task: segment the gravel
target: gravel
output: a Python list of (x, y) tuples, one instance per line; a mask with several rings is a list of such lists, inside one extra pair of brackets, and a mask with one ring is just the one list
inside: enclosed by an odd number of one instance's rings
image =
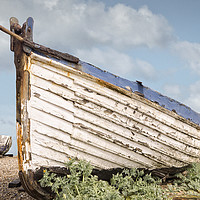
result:
[(18, 173), (18, 164), (17, 157), (10, 157), (4, 156), (6, 157), (0, 158), (0, 199), (3, 200), (10, 200), (8, 199), (15, 200), (34, 200), (34, 198), (33, 198), (26, 193), (23, 189), (21, 185), (21, 187), (13, 188), (8, 188), (8, 184), (13, 181), (19, 178)]

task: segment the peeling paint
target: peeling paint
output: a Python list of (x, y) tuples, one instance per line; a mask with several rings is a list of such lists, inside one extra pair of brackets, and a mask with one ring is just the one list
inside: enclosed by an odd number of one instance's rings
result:
[[(138, 95), (132, 94), (122, 89), (100, 80), (77, 71), (68, 66), (63, 66), (58, 63), (56, 67), (53, 66), (53, 60), (49, 66), (44, 58), (31, 53), (31, 66), (25, 67), (20, 80), (19, 94), (20, 106), (18, 115), (20, 116), (22, 136), (21, 148), (22, 156), (21, 166), (20, 170), (23, 171), (25, 177), (30, 178), (27, 171), (31, 170), (34, 171), (42, 166), (58, 166), (63, 167), (69, 157), (75, 157), (88, 160), (97, 168), (101, 168), (106, 169), (120, 167), (142, 167), (150, 169), (164, 167), (180, 167), (199, 160), (200, 146), (199, 141), (200, 137), (195, 125), (188, 121), (180, 120), (176, 113), (171, 113), (153, 102), (149, 102), (144, 98)], [(36, 189), (32, 181), (27, 181), (27, 186), (31, 185), (33, 191)]]
[[(75, 57), (71, 57), (66, 54), (55, 55), (56, 51), (50, 50), (39, 45), (27, 42), (26, 44), (18, 43), (20, 42), (13, 38), (13, 49), (15, 53), (16, 77), (16, 108), (18, 155), (19, 170), (22, 183), (27, 192), (39, 199), (51, 199), (38, 185), (34, 180), (34, 174), (38, 168), (45, 167), (64, 167), (67, 160), (73, 157), (90, 161), (95, 168), (104, 169), (130, 167), (154, 169), (164, 167), (182, 167), (194, 162), (200, 162), (200, 138), (199, 115), (177, 102), (145, 87), (139, 81), (135, 83), (113, 75), (88, 64), (81, 62)], [(32, 52), (24, 53), (24, 45), (30, 49), (33, 48)], [(189, 119), (190, 117), (192, 121), (187, 120), (185, 113)], [(66, 60), (66, 57), (74, 61)], [(36, 52), (41, 48), (40, 53)]]

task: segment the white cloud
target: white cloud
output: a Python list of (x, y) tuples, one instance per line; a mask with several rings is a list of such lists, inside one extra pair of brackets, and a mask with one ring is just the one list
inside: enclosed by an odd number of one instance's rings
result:
[(129, 6), (122, 4), (117, 4), (108, 8), (103, 2), (90, 0), (55, 0), (45, 1), (33, 0), (29, 1), (23, 0), (17, 0), (11, 3), (11, 0), (2, 0), (0, 10), (0, 21), (8, 21), (11, 16), (20, 16), (19, 20), (21, 24), (25, 21), (28, 16), (33, 16), (35, 22), (34, 29), (34, 41), (56, 49), (62, 51), (66, 51), (69, 53), (74, 53), (78, 49), (100, 47), (114, 48), (121, 51), (138, 46), (155, 47), (161, 47), (169, 44), (173, 39), (173, 35), (172, 30), (167, 21), (163, 16), (154, 14), (145, 6), (137, 10)]
[[(137, 10), (122, 4), (117, 4), (112, 7), (106, 8), (102, 2), (86, 1), (83, 3), (73, 3), (70, 1), (63, 1), (60, 0), (50, 15), (47, 15), (49, 21), (51, 22), (52, 26), (47, 23), (45, 17), (40, 19), (41, 21), (41, 30), (43, 27), (43, 32), (41, 32), (41, 37), (50, 41), (56, 40), (56, 43), (68, 45), (71, 47), (90, 46), (99, 45), (106, 45), (120, 48), (131, 48), (135, 46), (160, 47), (167, 45), (173, 40), (172, 30), (167, 21), (163, 16), (153, 14), (149, 9), (145, 6)], [(71, 5), (68, 4), (71, 2)], [(67, 3), (68, 9), (66, 6)]]
[[(152, 80), (156, 78), (156, 71), (154, 67), (149, 63), (145, 61), (141, 60), (138, 60), (138, 58), (135, 62), (135, 67), (138, 72), (137, 71), (136, 74), (138, 73), (138, 75), (139, 75), (145, 79), (149, 79)], [(135, 72), (132, 71), (132, 73), (135, 73)]]
[(59, 0), (42, 0), (44, 1), (39, 1), (44, 4), (44, 5), (47, 9), (52, 10), (57, 4)]
[(145, 61), (139, 60), (135, 60), (127, 55), (121, 52), (115, 50), (111, 48), (97, 49), (99, 48), (94, 48), (90, 49), (86, 49), (88, 50), (83, 49), (79, 49), (76, 54), (83, 60), (93, 63), (101, 68), (103, 68), (115, 74), (122, 76), (140, 78), (142, 77), (146, 79), (154, 79), (156, 75), (154, 67), (152, 65)]
[[(29, 15), (34, 18), (35, 22), (34, 38), (41, 43), (43, 42), (48, 45), (50, 44), (54, 47), (58, 46), (62, 49), (67, 46), (72, 49), (76, 48), (80, 48), (80, 46), (91, 47), (98, 45), (105, 45), (120, 48), (129, 48), (136, 46), (159, 47), (165, 46), (166, 44), (170, 43), (173, 38), (172, 30), (167, 21), (163, 16), (154, 14), (145, 6), (137, 10), (123, 4), (117, 4), (111, 7), (106, 7), (103, 2), (78, 0), (46, 0), (42, 1), (36, 0), (33, 1), (17, 0), (11, 3), (11, 0), (2, 0), (0, 9), (1, 15), (0, 20), (8, 21), (9, 17), (14, 16), (18, 17), (21, 23), (23, 23)], [(31, 9), (26, 9), (31, 7)]]
[(193, 71), (198, 73), (199, 75), (200, 73), (200, 43), (193, 43), (186, 41), (181, 41), (183, 42), (179, 42), (175, 43), (173, 47), (175, 52), (180, 56)]
[(200, 112), (200, 86), (199, 88), (200, 84), (200, 81), (197, 81), (197, 82), (191, 85), (190, 88), (190, 94), (188, 98), (187, 98), (185, 102), (195, 110), (198, 112)]
[(163, 89), (166, 95), (172, 98), (176, 99), (180, 99), (181, 91), (181, 89), (179, 85), (173, 84), (167, 84), (163, 86)]
[(109, 8), (109, 9), (106, 13), (105, 11), (106, 19), (104, 24), (111, 28), (107, 29), (103, 29), (103, 32), (109, 39), (114, 45), (129, 47), (137, 46), (141, 46), (141, 45), (149, 47), (154, 47), (163, 46), (167, 44), (172, 40), (172, 30), (165, 18), (159, 15), (154, 14), (145, 6), (137, 10), (122, 4), (118, 4), (113, 7)]

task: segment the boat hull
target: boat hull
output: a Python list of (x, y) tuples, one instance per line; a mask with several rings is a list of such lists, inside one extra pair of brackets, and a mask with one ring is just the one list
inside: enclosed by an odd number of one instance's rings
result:
[(24, 188), (33, 196), (38, 199), (51, 199), (51, 196), (40, 188), (34, 178), (34, 174), (41, 169), (48, 168), (53, 168), (57, 169), (65, 167), (65, 163), (72, 158), (83, 159), (88, 161), (97, 169), (128, 168), (143, 168), (151, 170), (158, 168), (169, 168), (173, 167), (180, 168), (188, 165), (194, 162), (199, 162), (200, 145), (199, 126), (175, 113), (166, 109), (142, 96), (97, 78), (82, 71), (81, 65), (67, 63), (62, 63), (50, 58), (32, 52), (29, 56), (25, 55), (21, 58), (24, 62), (23, 67), (18, 68), (17, 73), (21, 77), (17, 84), (17, 127), (19, 167), (20, 175)]
[(149, 101), (142, 97), (102, 81), (70, 67), (36, 54), (32, 54), (30, 65), (24, 70), (28, 73), (29, 79), (28, 86), (29, 98), (23, 106), (24, 112), (22, 117), (25, 124), (26, 129), (22, 131), (22, 135), (28, 134), (23, 149), (26, 149), (26, 155), (23, 161), (23, 168), (27, 170), (30, 168), (34, 170), (41, 166), (64, 166), (67, 161), (73, 157), (90, 161), (94, 167), (106, 169), (120, 167), (141, 167), (151, 169), (165, 167), (180, 167), (195, 162), (199, 161), (200, 140), (199, 131), (196, 125), (188, 122), (173, 112), (169, 111), (154, 103)]
[(129, 168), (144, 168), (150, 170), (159, 168), (170, 169), (178, 169), (195, 162), (199, 162), (200, 156), (200, 115), (184, 105), (143, 86), (140, 81), (134, 82), (118, 77), (82, 61), (77, 58), (66, 53), (62, 53), (33, 42), (33, 18), (28, 18), (21, 28), (16, 18), (10, 18), (10, 30), (1, 29), (11, 35), (11, 49), (14, 53), (14, 60), (16, 68), (16, 116), (19, 174), (23, 186), (29, 194), (38, 199), (52, 199), (51, 194), (41, 188), (35, 175), (44, 168), (50, 168), (59, 171), (63, 171), (67, 161), (72, 158), (83, 159), (91, 163), (97, 171), (102, 170)]
[(2, 156), (6, 154), (10, 149), (12, 145), (12, 137), (10, 136), (4, 135), (0, 135), (0, 156)]

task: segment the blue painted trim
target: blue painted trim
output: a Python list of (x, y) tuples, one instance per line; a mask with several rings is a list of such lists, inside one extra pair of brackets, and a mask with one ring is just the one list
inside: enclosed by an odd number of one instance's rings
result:
[(33, 27), (34, 21), (32, 17), (30, 17), (27, 19), (27, 23), (26, 32), (29, 26), (30, 27), (32, 31), (33, 29)]
[(108, 72), (106, 72), (87, 63), (83, 62), (81, 62), (82, 67), (84, 72), (94, 76), (103, 80), (110, 83), (127, 90), (127, 85), (134, 92), (136, 91), (143, 94), (145, 98), (153, 102), (157, 103), (161, 106), (171, 111), (175, 111), (178, 114), (186, 119), (188, 119), (197, 124), (200, 125), (200, 114), (194, 111), (189, 107), (184, 105), (179, 102), (161, 94), (147, 87), (141, 85), (140, 83), (127, 80), (123, 78), (114, 75)]
[[(117, 86), (127, 90), (130, 90), (127, 88), (129, 88), (134, 92), (136, 91), (143, 94), (145, 98), (153, 102), (157, 103), (161, 106), (171, 111), (175, 112), (179, 115), (199, 125), (200, 125), (200, 114), (194, 111), (189, 107), (185, 105), (184, 105), (179, 102), (161, 94), (149, 88), (142, 85), (141, 83), (137, 82), (130, 81), (128, 80), (112, 74), (106, 71), (104, 71), (88, 63), (80, 61), (79, 63), (82, 67), (82, 71), (95, 77), (103, 80)], [(60, 60), (37, 52), (34, 53), (48, 57), (65, 65), (71, 66), (72, 68), (76, 68), (76, 64), (70, 63), (64, 60)]]

